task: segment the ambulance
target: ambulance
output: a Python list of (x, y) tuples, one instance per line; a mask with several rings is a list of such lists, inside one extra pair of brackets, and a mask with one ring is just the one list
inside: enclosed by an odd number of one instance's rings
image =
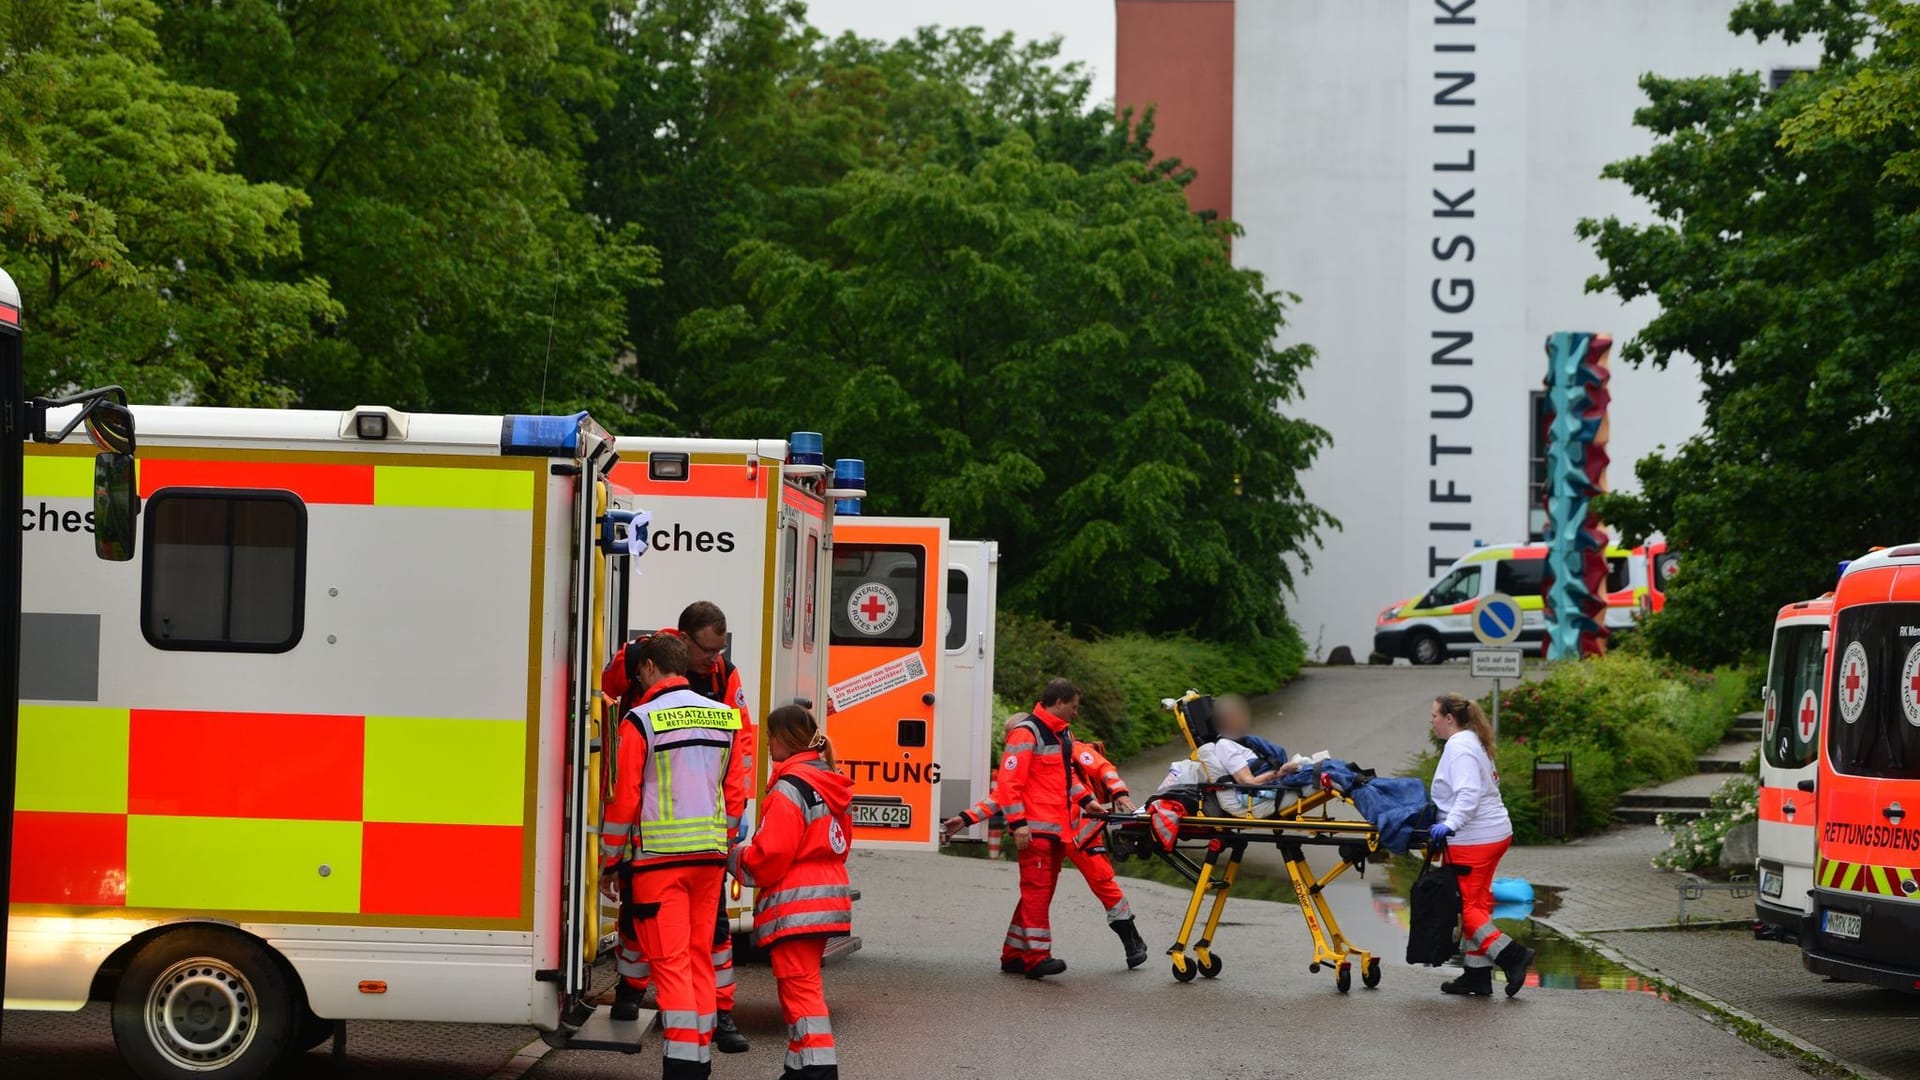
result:
[(608, 588), (627, 568), (608, 500), (615, 441), (588, 416), (430, 416), (371, 406), (342, 412), (136, 407), (141, 534), (134, 560), (97, 562), (85, 512), (93, 503), (94, 460), (84, 447), (29, 445), (25, 467), (22, 691), (6, 975), (7, 1009), (71, 1010), (106, 999), (120, 1055), (140, 1078), (259, 1077), (330, 1035), (334, 1021), (366, 1019), (533, 1025), (557, 1044), (636, 1050), (648, 1021), (616, 1025), (584, 1002), (596, 946), (598, 676), (607, 651)]
[[(1373, 651), (1390, 658), (1405, 658), (1417, 665), (1439, 664), (1452, 656), (1465, 655), (1477, 642), (1469, 619), (1478, 600), (1497, 592), (1513, 597), (1521, 608), (1522, 624), (1518, 640), (1521, 645), (1543, 643), (1546, 635), (1543, 594), (1548, 550), (1545, 544), (1479, 546), (1457, 560), (1420, 594), (1384, 608), (1377, 614)], [(1609, 567), (1605, 624), (1611, 632), (1633, 628), (1638, 602), (1633, 585), (1631, 551), (1611, 546), (1605, 551)]]
[[(713, 600), (729, 617), (729, 657), (740, 670), (754, 718), (796, 700), (814, 708), (835, 744), (839, 767), (855, 781), (854, 842), (860, 846), (930, 847), (941, 818), (983, 796), (988, 770), (998, 546), (993, 541), (952, 539), (946, 519), (863, 517), (865, 462), (840, 458), (828, 469), (820, 434), (796, 431), (789, 441), (617, 438), (616, 506), (650, 512), (649, 553), (637, 570), (621, 624), (629, 637), (675, 624), (683, 607), (697, 600)], [(730, 883), (729, 904), (737, 933), (751, 927), (751, 891)], [(768, 767), (762, 745), (753, 791), (763, 791)]]
[(1874, 551), (1845, 565), (1836, 589), (1823, 691), (1824, 737), (1819, 739), (1817, 782), (1802, 779), (1798, 790), (1817, 792), (1816, 866), (1810, 906), (1799, 936), (1806, 969), (1829, 978), (1911, 991), (1920, 989), (1920, 820), (1908, 821), (1908, 802), (1920, 814), (1920, 543)]
[(1758, 797), (1758, 893), (1755, 911), (1764, 935), (1776, 939), (1794, 939), (1810, 906), (1815, 850), (1815, 797), (1799, 785), (1816, 780), (1822, 692), (1833, 600), (1830, 594), (1781, 607), (1777, 614), (1763, 694), (1762, 745)]

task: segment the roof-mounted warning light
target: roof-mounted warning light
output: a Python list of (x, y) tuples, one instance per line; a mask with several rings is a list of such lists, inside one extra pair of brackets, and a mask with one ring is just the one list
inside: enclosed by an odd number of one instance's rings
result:
[(828, 471), (825, 464), (823, 435), (817, 432), (798, 431), (791, 434), (788, 443), (788, 453), (785, 472), (789, 477), (823, 477)]
[(832, 483), (836, 486), (829, 487), (824, 493), (826, 497), (835, 499), (835, 515), (858, 516), (861, 512), (861, 501), (867, 496), (864, 460), (860, 459), (838, 459), (834, 462)]
[(576, 457), (579, 453), (580, 428), (589, 415), (585, 410), (568, 416), (509, 415), (503, 418), (501, 440), (501, 454), (508, 455), (550, 457)]
[(363, 440), (406, 440), (408, 427), (408, 415), (386, 406), (361, 406), (344, 412), (339, 430), (340, 438), (355, 438)]

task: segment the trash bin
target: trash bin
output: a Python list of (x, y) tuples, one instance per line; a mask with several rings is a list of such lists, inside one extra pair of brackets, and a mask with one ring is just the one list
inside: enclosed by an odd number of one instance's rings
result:
[(1573, 806), (1571, 753), (1536, 757), (1533, 772), (1533, 785), (1540, 834), (1546, 838), (1563, 838), (1570, 835)]

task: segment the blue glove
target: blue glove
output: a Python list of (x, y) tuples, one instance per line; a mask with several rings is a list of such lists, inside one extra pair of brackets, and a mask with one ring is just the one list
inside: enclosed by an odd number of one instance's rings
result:
[(1433, 825), (1429, 831), (1430, 842), (1442, 842), (1448, 837), (1453, 834), (1454, 830), (1446, 824), (1442, 823)]

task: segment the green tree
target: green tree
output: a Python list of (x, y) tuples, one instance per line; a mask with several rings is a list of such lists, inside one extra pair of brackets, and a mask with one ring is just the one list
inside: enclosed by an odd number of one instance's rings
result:
[(615, 363), (625, 349), (625, 297), (650, 285), (657, 261), (633, 228), (607, 225), (582, 211), (582, 155), (593, 134), (587, 118), (612, 92), (604, 30), (618, 13), (611, 0), (367, 0), (348, 4), (288, 4), (264, 0), (167, 0), (162, 32), (169, 61), (181, 78), (230, 91), (240, 103), (233, 121), (242, 173), (299, 188), (311, 199), (302, 248), (275, 265), (282, 278), (328, 280), (346, 315), (329, 333), (291, 355), (285, 376), (304, 404), (328, 408), (376, 400), (403, 408), (475, 412), (592, 408), (615, 427), (638, 430), (656, 422), (657, 392)]
[(1639, 226), (1612, 219), (1580, 224), (1608, 267), (1589, 287), (1657, 299), (1662, 310), (1622, 353), (1632, 363), (1695, 362), (1704, 384), (1705, 425), (1698, 437), (1637, 463), (1641, 494), (1604, 500), (1600, 512), (1632, 534), (1661, 528), (1687, 555), (1665, 613), (1648, 626), (1655, 647), (1698, 663), (1725, 661), (1760, 647), (1777, 606), (1831, 588), (1837, 561), (1910, 537), (1920, 513), (1920, 463), (1911, 452), (1920, 431), (1920, 316), (1910, 301), (1920, 287), (1920, 196), (1915, 173), (1920, 113), (1920, 19), (1912, 4), (1880, 0), (1785, 0), (1740, 4), (1731, 26), (1760, 38), (1818, 36), (1826, 47), (1819, 69), (1770, 92), (1757, 74), (1641, 80), (1650, 101), (1635, 118), (1658, 138), (1652, 151), (1607, 169), (1652, 206), (1655, 220)]
[(230, 170), (235, 149), (224, 125), (235, 109), (233, 95), (172, 80), (159, 64), (155, 6), (146, 0), (14, 0), (0, 7), (0, 260), (22, 289), (32, 344), (27, 353), (30, 392), (119, 382), (139, 400), (237, 405), (283, 405), (290, 395), (280, 377), (284, 364), (341, 312), (322, 281), (308, 274), (277, 279), (268, 266), (301, 257), (296, 213), (308, 205), (299, 190), (274, 183), (254, 183)]
[(830, 190), (834, 221), (828, 249), (808, 252), (774, 241), (747, 241), (735, 254), (748, 305), (688, 320), (701, 331), (688, 345), (751, 355), (733, 368), (722, 389), (734, 406), (716, 421), (732, 430), (775, 431), (819, 425), (834, 453), (872, 461), (872, 509), (949, 516), (956, 531), (998, 538), (1009, 604), (1088, 631), (1191, 629), (1210, 638), (1241, 638), (1283, 631), (1280, 589), (1291, 581), (1284, 555), (1302, 550), (1328, 517), (1306, 502), (1296, 480), (1327, 436), (1276, 408), (1295, 397), (1310, 348), (1274, 346), (1287, 298), (1267, 291), (1259, 274), (1231, 266), (1225, 244), (1234, 231), (1191, 214), (1179, 185), (1132, 161), (1084, 171), (1039, 158), (1031, 138), (1017, 131), (966, 169), (942, 164), (851, 173)]

